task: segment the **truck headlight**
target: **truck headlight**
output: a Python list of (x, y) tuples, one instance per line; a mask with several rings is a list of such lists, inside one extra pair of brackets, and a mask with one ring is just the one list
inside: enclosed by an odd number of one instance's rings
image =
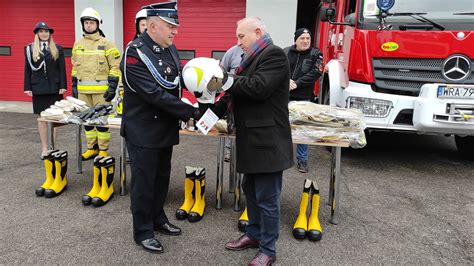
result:
[(382, 118), (387, 116), (392, 106), (392, 102), (390, 101), (370, 98), (358, 97), (348, 97), (348, 107), (357, 109), (361, 110), (364, 116), (371, 117), (378, 117)]

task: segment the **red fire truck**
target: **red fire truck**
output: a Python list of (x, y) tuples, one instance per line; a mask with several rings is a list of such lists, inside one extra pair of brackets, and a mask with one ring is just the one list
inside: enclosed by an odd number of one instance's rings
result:
[(416, 1), (410, 0), (324, 0), (319, 11), (318, 43), (325, 57), (325, 73), (322, 78), (319, 98), (321, 103), (342, 107), (359, 108), (364, 114), (369, 131), (382, 130), (412, 132), (420, 134), (440, 134), (448, 136), (454, 135), (458, 151), (470, 158), (474, 157), (474, 1), (470, 0), (454, 0), (448, 2), (444, 0)]

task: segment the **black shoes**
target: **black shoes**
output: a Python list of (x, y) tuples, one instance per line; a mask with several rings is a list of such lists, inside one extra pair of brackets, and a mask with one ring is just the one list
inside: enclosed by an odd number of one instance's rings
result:
[(156, 226), (155, 225), (155, 230), (167, 235), (180, 235), (182, 231), (181, 230), (180, 228), (168, 222), (162, 225)]
[(308, 165), (307, 161), (298, 161), (297, 164), (297, 170), (302, 173), (307, 173), (309, 169), (308, 170)]
[(157, 239), (153, 238), (149, 238), (140, 242), (139, 245), (146, 251), (152, 253), (163, 253), (164, 251), (163, 247), (159, 241)]

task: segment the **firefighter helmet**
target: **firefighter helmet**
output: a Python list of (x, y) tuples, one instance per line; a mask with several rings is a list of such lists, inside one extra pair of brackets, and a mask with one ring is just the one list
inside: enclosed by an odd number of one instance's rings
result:
[(102, 20), (100, 14), (94, 9), (90, 7), (87, 8), (82, 11), (80, 18), (82, 24), (86, 20), (94, 20), (98, 22), (98, 26), (100, 24), (102, 24)]
[(136, 13), (135, 21), (137, 24), (140, 20), (145, 18), (146, 20), (147, 15), (147, 11), (146, 9), (142, 9)]
[(54, 33), (54, 29), (48, 27), (50, 26), (46, 25), (48, 24), (44, 22), (38, 22), (35, 26), (33, 32), (36, 34), (40, 29), (44, 29), (49, 31), (51, 35), (52, 34)]
[(197, 99), (199, 103), (214, 103), (215, 97), (215, 91), (209, 91), (207, 88), (209, 82), (215, 73), (220, 70), (219, 61), (215, 59), (211, 58), (200, 57), (190, 60), (184, 67), (182, 73), (183, 79), (187, 89), (194, 94)]

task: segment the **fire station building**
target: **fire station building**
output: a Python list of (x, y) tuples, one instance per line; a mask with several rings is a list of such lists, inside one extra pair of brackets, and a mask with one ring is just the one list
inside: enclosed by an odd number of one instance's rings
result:
[[(165, 1), (153, 0), (42, 0), (35, 1), (25, 0), (2, 1), (0, 9), (0, 24), (3, 28), (0, 32), (0, 101), (31, 101), (31, 97), (24, 96), (23, 89), (24, 61), (24, 47), (33, 41), (33, 27), (39, 21), (44, 21), (55, 30), (53, 37), (56, 43), (62, 45), (65, 50), (66, 59), (66, 69), (68, 77), (68, 95), (70, 95), (71, 81), (71, 70), (70, 55), (75, 40), (82, 37), (82, 29), (79, 18), (81, 11), (87, 7), (92, 7), (98, 11), (103, 19), (103, 23), (100, 27), (108, 39), (112, 40), (122, 52), (135, 33), (135, 16), (142, 6)], [(175, 42), (183, 62), (196, 57), (211, 57), (220, 59), (227, 49), (236, 44), (235, 30), (237, 20), (247, 16), (257, 16), (263, 19), (276, 45), (283, 47), (293, 44), (293, 34), (296, 28), (303, 27), (314, 29), (314, 15), (319, 1), (303, 0), (178, 0), (178, 6), (180, 25)]]

